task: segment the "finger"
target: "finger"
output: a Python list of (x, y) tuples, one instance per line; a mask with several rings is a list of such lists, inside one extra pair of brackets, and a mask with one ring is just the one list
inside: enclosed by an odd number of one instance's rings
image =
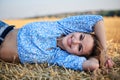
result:
[(105, 62), (105, 67), (108, 68), (109, 66), (108, 61)]
[(115, 64), (113, 61), (113, 60), (108, 61), (110, 62), (113, 67)]
[(107, 68), (109, 68), (109, 65), (107, 64), (104, 66)]
[(111, 60), (106, 61), (108, 62), (108, 68), (112, 68), (113, 66), (113, 62), (112, 64)]

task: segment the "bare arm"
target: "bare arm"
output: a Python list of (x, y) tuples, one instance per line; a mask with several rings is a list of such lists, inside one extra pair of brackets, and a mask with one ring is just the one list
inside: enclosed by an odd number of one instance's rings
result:
[(83, 70), (88, 71), (93, 71), (99, 68), (99, 61), (97, 59), (92, 57), (92, 58), (89, 59), (83, 63)]
[(105, 66), (109, 68), (111, 68), (114, 64), (114, 63), (109, 57), (106, 53), (105, 55), (107, 49), (106, 42), (106, 38), (105, 31), (104, 22), (102, 21), (98, 21), (100, 22), (97, 22), (94, 29), (95, 33), (95, 34), (98, 38), (101, 43), (101, 44), (103, 47), (102, 58), (103, 56), (105, 61), (106, 59), (105, 63)]
[(95, 34), (98, 38), (102, 45), (104, 50), (106, 51), (107, 48), (106, 43), (106, 38), (105, 31), (104, 22), (102, 21), (98, 21), (100, 22), (97, 22), (94, 29), (95, 33)]

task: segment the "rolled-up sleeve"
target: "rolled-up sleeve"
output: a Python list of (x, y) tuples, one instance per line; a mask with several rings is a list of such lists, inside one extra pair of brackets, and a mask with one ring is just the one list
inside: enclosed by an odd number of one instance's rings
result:
[(80, 32), (84, 32), (89, 33), (94, 31), (94, 25), (99, 21), (103, 20), (103, 17), (99, 15), (82, 15), (78, 16), (74, 16), (62, 19), (63, 20), (58, 21), (58, 24), (62, 25), (59, 27), (61, 27), (69, 33), (73, 32), (77, 32), (75, 31)]
[(82, 57), (70, 54), (68, 55), (69, 54), (65, 55), (67, 54), (64, 55), (63, 53), (63, 56), (57, 56), (56, 60), (55, 58), (54, 61), (52, 61), (53, 64), (57, 64), (59, 66), (63, 66), (63, 67), (71, 69), (76, 70), (82, 71), (83, 69), (83, 64), (86, 60), (86, 58), (84, 57)]

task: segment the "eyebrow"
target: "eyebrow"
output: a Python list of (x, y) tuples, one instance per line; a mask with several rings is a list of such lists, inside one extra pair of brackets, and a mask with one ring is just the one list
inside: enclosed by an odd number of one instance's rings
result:
[(83, 37), (82, 41), (84, 39), (85, 35), (83, 32)]

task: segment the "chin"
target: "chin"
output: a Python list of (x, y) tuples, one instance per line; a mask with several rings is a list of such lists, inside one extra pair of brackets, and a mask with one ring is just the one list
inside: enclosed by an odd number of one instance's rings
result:
[(65, 37), (64, 39), (63, 37), (62, 43), (64, 50), (68, 50), (69, 47), (67, 43), (67, 38), (69, 37)]

